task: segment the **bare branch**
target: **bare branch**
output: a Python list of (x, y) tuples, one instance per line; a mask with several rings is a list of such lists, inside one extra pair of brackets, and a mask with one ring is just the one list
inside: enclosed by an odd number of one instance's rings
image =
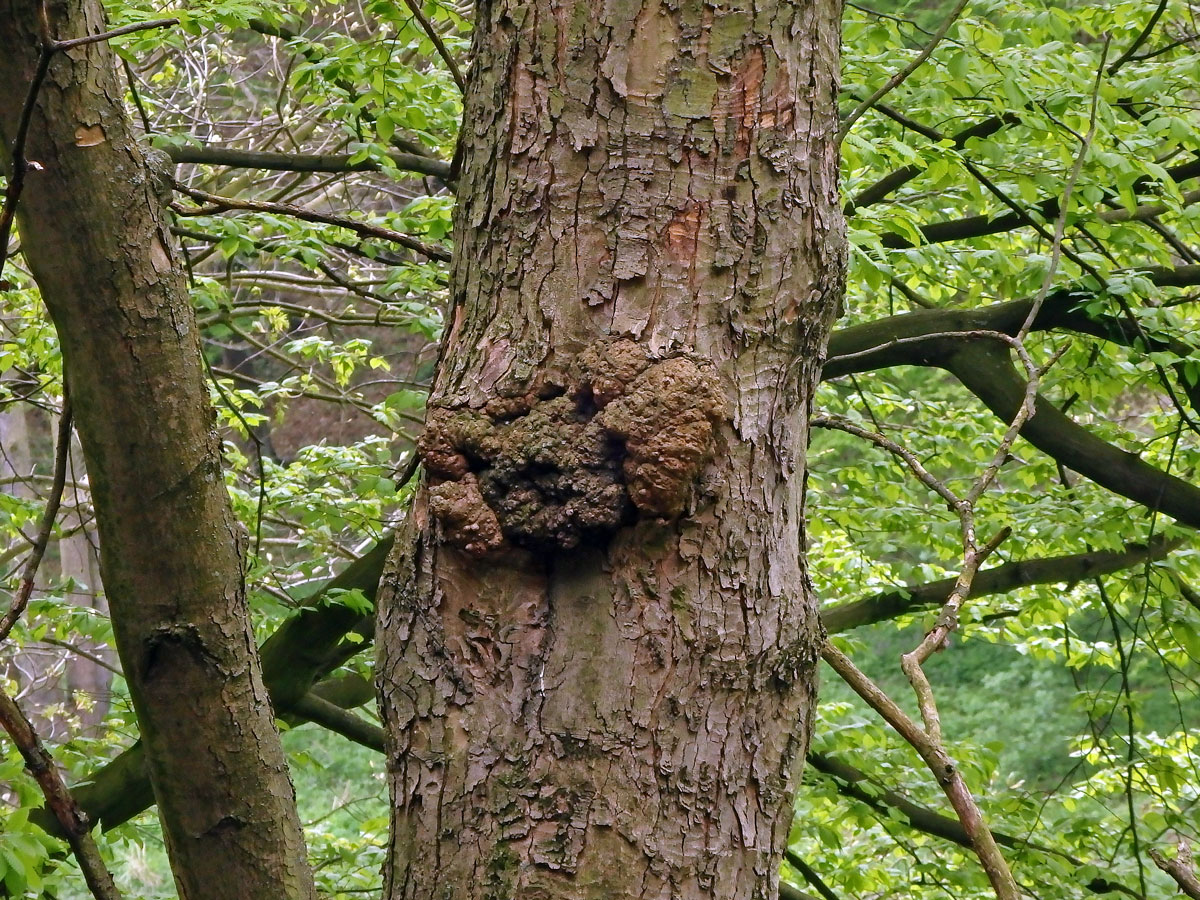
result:
[(813, 416), (809, 423), (811, 427), (836, 429), (870, 441), (899, 457), (906, 463), (920, 481), (941, 497), (953, 512), (961, 501), (947, 486), (930, 473), (913, 453), (897, 443), (878, 433), (866, 430), (841, 416)]
[[(1134, 543), (1116, 551), (1095, 551), (1042, 559), (1015, 561), (979, 571), (971, 584), (968, 597), (972, 598), (1006, 593), (1022, 587), (1044, 584), (1070, 584), (1089, 578), (1113, 573), (1162, 559), (1184, 542), (1180, 539), (1166, 540), (1159, 538), (1146, 545)], [(823, 610), (822, 621), (829, 633), (836, 633), (895, 618), (901, 615), (941, 605), (955, 587), (956, 578), (947, 578), (925, 584), (905, 586)]]
[[(174, 162), (240, 168), (295, 172), (332, 173), (381, 170), (378, 161), (369, 158), (352, 163), (350, 154), (294, 154), (237, 149), (210, 145), (169, 146), (164, 151)], [(450, 164), (433, 157), (396, 151), (389, 154), (389, 158), (400, 170), (435, 177), (445, 182), (450, 182)]]
[(1195, 871), (1190, 844), (1184, 838), (1180, 838), (1176, 857), (1171, 860), (1166, 859), (1161, 853), (1154, 848), (1150, 848), (1148, 852), (1155, 864), (1175, 881), (1181, 891), (1194, 900), (1200, 900), (1200, 882)]
[(451, 259), (449, 251), (441, 247), (423, 242), (411, 236), (382, 226), (374, 225), (285, 203), (244, 200), (216, 195), (190, 187), (178, 181), (174, 181), (175, 189), (193, 199), (210, 204), (208, 208), (187, 208), (172, 203), (172, 207), (178, 213), (185, 216), (208, 215), (227, 210), (240, 210), (288, 216), (313, 223), (326, 224), (347, 229), (362, 237), (373, 237), (389, 241), (421, 254), (430, 259), (447, 262)]
[(461, 93), (465, 94), (466, 90), (465, 80), (456, 62), (430, 20), (426, 17), (420, 6), (419, 0), (405, 0), (406, 4), (431, 41), (450, 72)]
[(64, 396), (57, 432), (53, 479), (41, 521), (29, 555), (24, 566), (19, 586), (10, 608), (0, 621), (0, 642), (7, 637), (25, 609), (32, 594), (35, 577), (49, 542), (61, 503), (66, 480), (67, 463), (70, 455), (70, 443), (72, 431), (72, 417), (69, 400)]
[(957, 766), (942, 747), (918, 725), (884, 692), (852, 663), (845, 654), (827, 642), (821, 656), (847, 684), (912, 746), (924, 760), (953, 807), (999, 900), (1018, 900), (1020, 894), (1007, 864)]
[(0, 690), (0, 723), (22, 755), (27, 768), (42, 790), (48, 807), (56, 819), (78, 862), (92, 895), (99, 900), (120, 900), (121, 896), (103, 862), (96, 844), (91, 835), (89, 821), (65, 785), (52, 759), (42, 744), (29, 720), (13, 699)]

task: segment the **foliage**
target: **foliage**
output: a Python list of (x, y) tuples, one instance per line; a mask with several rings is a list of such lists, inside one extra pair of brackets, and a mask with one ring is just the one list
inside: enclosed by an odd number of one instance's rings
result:
[[(1002, 302), (1073, 292), (1066, 307), (1092, 324), (1035, 330), (1026, 345), (1039, 364), (1062, 354), (1041, 380), (1041, 395), (1092, 433), (1161, 470), (1195, 481), (1200, 464), (1196, 281), (1163, 276), (1200, 263), (1200, 118), (1196, 114), (1195, 8), (1181, 0), (1092, 4), (974, 0), (921, 67), (856, 123), (842, 145), (852, 255), (843, 331), (919, 309), (984, 310)], [(1189, 726), (1200, 714), (1200, 555), (1193, 531), (1075, 473), (1080, 462), (1016, 443), (976, 510), (981, 535), (1012, 528), (991, 565), (1170, 540), (1172, 552), (1103, 576), (1078, 575), (971, 600), (954, 645), (929, 665), (952, 751), (997, 831), (1011, 836), (1017, 878), (1043, 898), (1074, 896), (1101, 880), (1150, 897), (1171, 887), (1144, 851), (1199, 832), (1197, 744)], [(230, 494), (251, 539), (247, 573), (259, 631), (264, 639), (334, 572), (386, 533), (402, 515), (412, 482), (403, 483), (443, 325), (447, 267), (378, 237), (273, 211), (215, 209), (180, 198), (175, 208), (226, 445)], [(207, 0), (185, 4), (179, 28), (124, 37), (131, 111), (147, 125), (147, 140), (179, 160), (186, 184), (225, 197), (290, 203), (402, 233), (450, 250), (451, 162), (462, 105), (453, 75), (407, 4)], [(865, 796), (810, 765), (790, 847), (838, 897), (976, 897), (990, 892), (970, 852), (926, 831), (887, 799), (897, 794), (948, 816), (937, 786), (908, 746), (827, 676), (813, 750), (866, 772)], [(811, 450), (809, 556), (817, 593), (830, 605), (956, 575), (961, 564), (958, 519), (891, 453), (840, 431), (816, 433)], [(828, 379), (817, 406), (903, 443), (946, 485), (960, 490), (989, 463), (1008, 425), (935, 361)], [(336, 897), (376, 892), (387, 805), (373, 753), (309, 725), (286, 736), (322, 889)], [(33, 285), (17, 260), (4, 293), (0, 411), (39, 433), (61, 401), (61, 359)], [(847, 112), (917, 56), (950, 4), (846, 8), (843, 101)], [(37, 793), (7, 744), (0, 755), (0, 880), (15, 895), (43, 880), (63, 897), (78, 891), (77, 875), (46, 860), (56, 845), (25, 820)], [(71, 597), (99, 587), (43, 571), (35, 606), (13, 638), (17, 647), (107, 645), (107, 619)], [(52, 741), (53, 754), (79, 780), (135, 737), (136, 728), (118, 678), (102, 726), (81, 729), (78, 706), (43, 707), (43, 718), (72, 720)], [(923, 608), (837, 638), (895, 699), (912, 706), (896, 657), (916, 644), (934, 612)], [(36, 445), (0, 500), (6, 586), (13, 587), (50, 460)], [(104, 844), (126, 885), (140, 897), (171, 895), (152, 819), (120, 826)], [(336, 171), (250, 170), (227, 165), (211, 152), (223, 148), (337, 158)], [(469, 50), (470, 18), (463, 8), (432, 0), (420, 7), (462, 69)], [(153, 0), (110, 0), (112, 23), (137, 22), (169, 11)], [(324, 599), (366, 611), (360, 590)], [(87, 530), (86, 483), (79, 479), (77, 509)], [(900, 170), (910, 177), (884, 190), (880, 180)], [(784, 877), (802, 885), (802, 871), (785, 863)], [(348, 664), (367, 673), (369, 653)]]

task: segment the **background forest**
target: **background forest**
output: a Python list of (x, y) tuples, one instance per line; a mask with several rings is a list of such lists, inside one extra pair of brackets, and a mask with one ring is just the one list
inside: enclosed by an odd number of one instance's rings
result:
[[(817, 404), (808, 492), (810, 568), (833, 641), (915, 718), (917, 709), (898, 658), (921, 642), (963, 567), (961, 522), (937, 487), (963, 495), (987, 473), (973, 516), (982, 539), (1010, 530), (981, 569), (951, 645), (927, 664), (945, 738), (1026, 893), (1043, 900), (1113, 892), (1144, 898), (1173, 896), (1178, 885), (1153, 862), (1200, 834), (1200, 314), (1200, 7), (1178, 0), (1103, 3), (971, 2), (897, 3), (847, 3), (844, 20), (842, 177), (851, 244), (849, 286)], [(443, 324), (462, 78), (468, 64), (472, 5), (416, 0), (193, 0), (179, 8), (152, 0), (110, 0), (112, 27), (175, 15), (179, 25), (117, 38), (131, 111), (158, 156), (172, 202), (224, 437), (228, 487), (249, 540), (248, 580), (259, 639), (269, 641), (303, 607), (346, 610), (368, 623), (380, 553), (414, 486), (412, 454)], [(105, 829), (100, 847), (129, 897), (175, 896), (156, 819), (121, 760), (139, 736), (112, 644), (98, 572), (88, 481), (77, 447), (57, 447), (65, 469), (61, 509), (28, 611), (0, 649), (0, 686), (35, 713), (42, 739)], [(936, 783), (913, 750), (826, 667), (820, 711), (783, 872), (785, 898), (973, 898), (992, 893)], [(371, 627), (362, 623), (340, 642), (344, 662), (323, 681), (320, 701), (287, 712), (284, 739), (320, 890), (337, 899), (378, 895), (389, 808), (372, 687)], [(54, 480), (62, 372), (56, 337), (21, 259), (18, 234), (0, 289), (0, 576), (15, 593)], [(11, 743), (0, 741), (0, 896), (87, 896), (63, 844), (40, 829), (42, 797)], [(1026, 372), (953, 336), (986, 331), (1016, 335), (1029, 315)], [(1041, 399), (1020, 440), (1005, 436), (1027, 393)]]

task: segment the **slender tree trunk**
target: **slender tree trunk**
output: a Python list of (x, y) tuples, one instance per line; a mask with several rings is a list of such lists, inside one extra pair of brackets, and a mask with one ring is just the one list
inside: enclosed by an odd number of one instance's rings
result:
[[(57, 328), (98, 520), (102, 576), (181, 898), (309, 898), (313, 889), (288, 773), (260, 670), (245, 603), (239, 528), (231, 513), (202, 365), (198, 332), (153, 180), (128, 126), (110, 49), (102, 42), (56, 53), (33, 116), (27, 155), (40, 166), (29, 174), (19, 209), (21, 246)], [(38, 56), (38, 0), (0, 0), (0, 136), (11, 142)], [(99, 0), (52, 0), (47, 4), (52, 37), (62, 39), (103, 32), (104, 19)]]
[(385, 895), (389, 900), (439, 898), (774, 898), (795, 776), (808, 736), (821, 634), (803, 563), (802, 495), (807, 411), (843, 278), (844, 238), (836, 184), (836, 92), (839, 4), (830, 0), (717, 4), (650, 0), (492, 0), (478, 6), (457, 215), (452, 318), (421, 450), (427, 478), (381, 591), (379, 682), (389, 746), (394, 824)]
[[(64, 579), (72, 579), (75, 586), (72, 601), (75, 605), (91, 607), (101, 614), (108, 613), (107, 603), (102, 593), (99, 571), (98, 541), (81, 505), (86, 499), (86, 493), (67, 486), (64, 499), (72, 504), (61, 517), (62, 528), (76, 531), (58, 542), (60, 572)], [(68, 654), (62, 686), (69, 709), (77, 716), (85, 734), (96, 735), (101, 728), (110, 704), (112, 672), (96, 662), (71, 650), (63, 650)], [(81, 635), (73, 640), (77, 646), (100, 659), (115, 665), (116, 658), (107, 641), (95, 641)], [(67, 474), (69, 481), (83, 480), (86, 470), (81, 448), (77, 440), (72, 442)]]

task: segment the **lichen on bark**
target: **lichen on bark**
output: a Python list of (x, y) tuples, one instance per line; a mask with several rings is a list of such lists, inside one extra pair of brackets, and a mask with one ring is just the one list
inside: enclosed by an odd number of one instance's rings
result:
[(673, 519), (682, 513), (693, 484), (714, 452), (716, 427), (727, 414), (714, 373), (684, 355), (653, 360), (642, 346), (626, 338), (589, 345), (561, 374), (547, 374), (539, 385), (519, 396), (494, 398), (479, 409), (433, 408), (419, 449), (430, 479), (429, 504), (445, 541), (479, 557), (514, 546), (540, 552), (571, 550), (587, 540), (601, 540), (639, 518)]

